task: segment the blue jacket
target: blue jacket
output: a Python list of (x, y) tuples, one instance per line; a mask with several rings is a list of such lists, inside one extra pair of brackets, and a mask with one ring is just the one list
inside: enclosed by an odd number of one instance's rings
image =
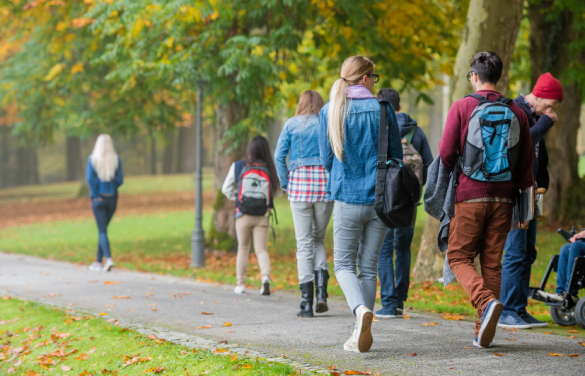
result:
[(92, 199), (99, 198), (102, 194), (107, 195), (112, 195), (116, 197), (118, 196), (118, 187), (123, 184), (123, 177), (121, 161), (118, 156), (118, 167), (115, 174), (114, 178), (108, 182), (104, 182), (100, 180), (97, 174), (92, 165), (90, 156), (87, 161), (86, 174), (86, 180), (90, 190), (90, 196)]
[(417, 126), (417, 122), (411, 118), (407, 113), (400, 112), (395, 115), (397, 120), (401, 137), (404, 137), (413, 127), (417, 127), (414, 133), (411, 142), (416, 151), (421, 155), (423, 162), (423, 184), (426, 184), (428, 168), (433, 161), (433, 156), (426, 136), (423, 130)]
[[(341, 201), (347, 204), (356, 205), (374, 205), (380, 114), (380, 103), (375, 99), (370, 99), (352, 99), (344, 124), (343, 161), (339, 161), (334, 154), (329, 139), (327, 130), (329, 102), (321, 109), (319, 119), (319, 144), (322, 166), (331, 173), (328, 185), (328, 196), (330, 200)], [(387, 107), (389, 123), (389, 158), (403, 159), (401, 140), (394, 111), (389, 103)]]
[[(286, 191), (289, 181), (288, 176), (288, 172), (293, 170), (302, 166), (310, 166), (321, 165), (319, 146), (319, 120), (316, 115), (312, 114), (308, 116), (304, 115), (296, 116), (291, 118), (286, 122), (280, 135), (278, 141), (275, 151), (274, 158), (278, 176), (280, 180), (281, 187)], [(288, 167), (286, 163), (286, 159), (290, 152)]]

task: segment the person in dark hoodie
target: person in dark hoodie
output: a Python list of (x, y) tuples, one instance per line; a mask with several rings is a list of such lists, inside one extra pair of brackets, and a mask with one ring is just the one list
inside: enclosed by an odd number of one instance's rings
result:
[[(504, 328), (523, 329), (548, 326), (546, 322), (540, 321), (529, 314), (526, 309), (527, 304), (531, 266), (538, 255), (535, 247), (537, 226), (536, 213), (527, 230), (514, 229), (509, 233), (505, 246), (505, 252), (502, 264), (502, 284), (500, 298), (504, 308), (497, 325)], [(548, 158), (544, 137), (558, 119), (555, 109), (563, 99), (563, 90), (560, 82), (549, 73), (544, 73), (538, 80), (532, 92), (525, 96), (521, 94), (513, 101), (527, 114), (534, 153), (533, 174), (538, 188), (548, 189), (549, 183), (549, 176), (547, 168)]]
[[(382, 318), (395, 318), (403, 315), (404, 304), (408, 295), (411, 258), (411, 245), (414, 231), (413, 227), (401, 227), (388, 230), (381, 249), (378, 264), (378, 272), (380, 283), (382, 309), (376, 312), (376, 316)], [(417, 122), (411, 118), (408, 114), (401, 112), (400, 99), (399, 93), (395, 90), (390, 88), (385, 88), (380, 90), (377, 96), (378, 99), (388, 99), (395, 110), (400, 136), (403, 138), (415, 128), (411, 143), (416, 150), (421, 155), (423, 162), (423, 186), (426, 181), (428, 168), (433, 161), (432, 153), (425, 134), (421, 128), (417, 126)], [(395, 266), (393, 262), (394, 250), (396, 254)]]

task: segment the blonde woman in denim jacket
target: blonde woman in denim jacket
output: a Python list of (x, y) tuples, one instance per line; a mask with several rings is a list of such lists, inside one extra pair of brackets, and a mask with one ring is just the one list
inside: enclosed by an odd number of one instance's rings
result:
[[(327, 257), (324, 245), (325, 235), (333, 209), (333, 202), (327, 199), (327, 186), (330, 174), (321, 165), (319, 149), (319, 123), (318, 114), (324, 104), (323, 99), (317, 91), (309, 90), (301, 94), (295, 115), (287, 121), (279, 138), (274, 157), (281, 186), (288, 193), (295, 229), (297, 244), (297, 261), (299, 281), (302, 299), (297, 317), (313, 317), (314, 287), (317, 299), (315, 312), (320, 313), (328, 311), (327, 300), (327, 284), (329, 277)], [(288, 167), (286, 161), (289, 156)]]
[[(344, 345), (344, 350), (361, 353), (368, 351), (373, 343), (371, 329), (377, 284), (377, 266), (379, 254), (387, 229), (374, 211), (374, 205), (380, 114), (380, 105), (371, 92), (379, 77), (374, 72), (375, 64), (363, 56), (353, 56), (345, 60), (341, 70), (341, 78), (336, 81), (331, 89), (330, 100), (320, 111), (319, 142), (322, 164), (331, 174), (328, 186), (329, 200), (335, 200), (333, 219), (334, 243), (334, 269), (337, 280), (356, 319), (353, 334)], [(389, 157), (403, 159), (401, 140), (393, 107), (388, 104), (387, 109), (389, 125)]]

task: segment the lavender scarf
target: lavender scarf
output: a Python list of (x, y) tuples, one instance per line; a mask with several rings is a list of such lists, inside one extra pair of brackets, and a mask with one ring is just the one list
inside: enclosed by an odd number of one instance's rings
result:
[(353, 86), (348, 86), (346, 89), (346, 96), (347, 98), (358, 99), (362, 99), (375, 98), (372, 94), (365, 86), (361, 85), (355, 85)]

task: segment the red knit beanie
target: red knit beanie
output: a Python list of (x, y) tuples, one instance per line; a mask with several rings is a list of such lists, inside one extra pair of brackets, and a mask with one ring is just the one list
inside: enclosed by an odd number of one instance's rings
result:
[(560, 81), (555, 78), (548, 72), (539, 77), (535, 86), (532, 92), (533, 95), (540, 98), (549, 99), (555, 99), (561, 101), (563, 100), (563, 89)]

